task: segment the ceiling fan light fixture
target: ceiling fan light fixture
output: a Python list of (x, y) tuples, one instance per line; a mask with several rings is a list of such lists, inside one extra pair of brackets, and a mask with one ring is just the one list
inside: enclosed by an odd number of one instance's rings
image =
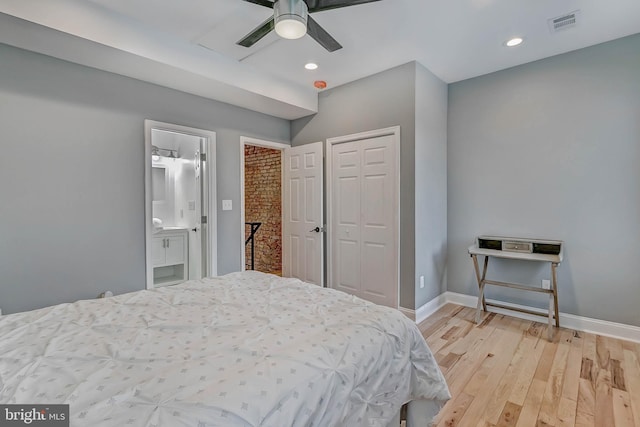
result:
[(298, 39), (305, 35), (307, 31), (307, 4), (302, 0), (278, 0), (274, 5), (274, 12), (275, 32), (281, 37), (287, 39)]

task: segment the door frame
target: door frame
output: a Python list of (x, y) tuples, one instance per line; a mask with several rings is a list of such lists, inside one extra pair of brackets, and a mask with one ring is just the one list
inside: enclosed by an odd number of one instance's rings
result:
[[(284, 207), (282, 194), (284, 173), (283, 163), (284, 157), (284, 150), (292, 145), (249, 137), (241, 136), (240, 139), (240, 207), (241, 255), (241, 271), (246, 271), (246, 259), (245, 242), (246, 238), (245, 213), (245, 145), (257, 146), (281, 151), (281, 222), (283, 221)], [(282, 240), (282, 231), (281, 238)]]
[(332, 235), (334, 226), (333, 221), (333, 212), (332, 197), (333, 193), (332, 182), (332, 151), (334, 145), (365, 139), (387, 136), (393, 136), (395, 142), (394, 146), (396, 161), (396, 198), (395, 203), (397, 208), (394, 213), (395, 217), (394, 221), (395, 233), (396, 257), (396, 270), (397, 276), (396, 285), (397, 291), (396, 300), (398, 308), (400, 303), (400, 188), (400, 125), (391, 127), (373, 130), (335, 137), (326, 139), (325, 168), (326, 194), (327, 246), (327, 253), (326, 257), (327, 271), (326, 286), (330, 288), (334, 288), (333, 283), (332, 246), (333, 242)]
[(152, 254), (151, 250), (153, 234), (152, 229), (152, 217), (153, 213), (151, 180), (152, 162), (151, 132), (153, 129), (190, 135), (205, 139), (207, 162), (208, 186), (208, 211), (206, 240), (208, 257), (207, 271), (202, 272), (204, 277), (212, 277), (217, 275), (217, 229), (216, 162), (216, 133), (212, 131), (145, 119), (144, 124), (144, 156), (145, 204), (145, 261), (146, 289), (153, 289), (153, 275)]

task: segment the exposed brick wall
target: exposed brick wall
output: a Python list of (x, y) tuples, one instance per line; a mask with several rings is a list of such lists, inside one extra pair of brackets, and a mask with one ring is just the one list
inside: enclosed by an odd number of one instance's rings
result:
[[(255, 236), (255, 270), (266, 272), (281, 273), (282, 263), (281, 221), (281, 151), (262, 147), (245, 145), (245, 222), (262, 222)], [(250, 243), (246, 248), (247, 268), (250, 268)], [(245, 226), (245, 240), (250, 236), (250, 226)]]

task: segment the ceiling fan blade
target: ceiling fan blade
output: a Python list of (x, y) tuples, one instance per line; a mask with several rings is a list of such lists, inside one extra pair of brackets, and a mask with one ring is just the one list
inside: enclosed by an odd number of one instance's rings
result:
[(274, 29), (274, 18), (270, 17), (239, 41), (236, 44), (246, 47), (250, 47), (261, 39)]
[(272, 8), (274, 7), (274, 2), (267, 0), (244, 0), (244, 1), (260, 5), (265, 7)]
[(381, 0), (304, 0), (307, 4), (309, 13), (316, 12), (328, 10), (345, 7), (368, 3), (375, 2)]
[(327, 32), (309, 15), (307, 18), (307, 32), (310, 36), (327, 50), (327, 51), (332, 52), (340, 49), (343, 47)]

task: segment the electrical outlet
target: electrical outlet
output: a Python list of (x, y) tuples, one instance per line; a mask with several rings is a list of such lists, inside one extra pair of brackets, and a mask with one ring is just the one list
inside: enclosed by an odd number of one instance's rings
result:
[(420, 289), (423, 289), (425, 285), (424, 281), (424, 277), (422, 274), (419, 279), (420, 281)]
[(549, 290), (550, 288), (550, 280), (543, 279), (542, 282), (542, 289), (546, 289)]
[(222, 200), (222, 209), (223, 211), (232, 210), (232, 200)]

